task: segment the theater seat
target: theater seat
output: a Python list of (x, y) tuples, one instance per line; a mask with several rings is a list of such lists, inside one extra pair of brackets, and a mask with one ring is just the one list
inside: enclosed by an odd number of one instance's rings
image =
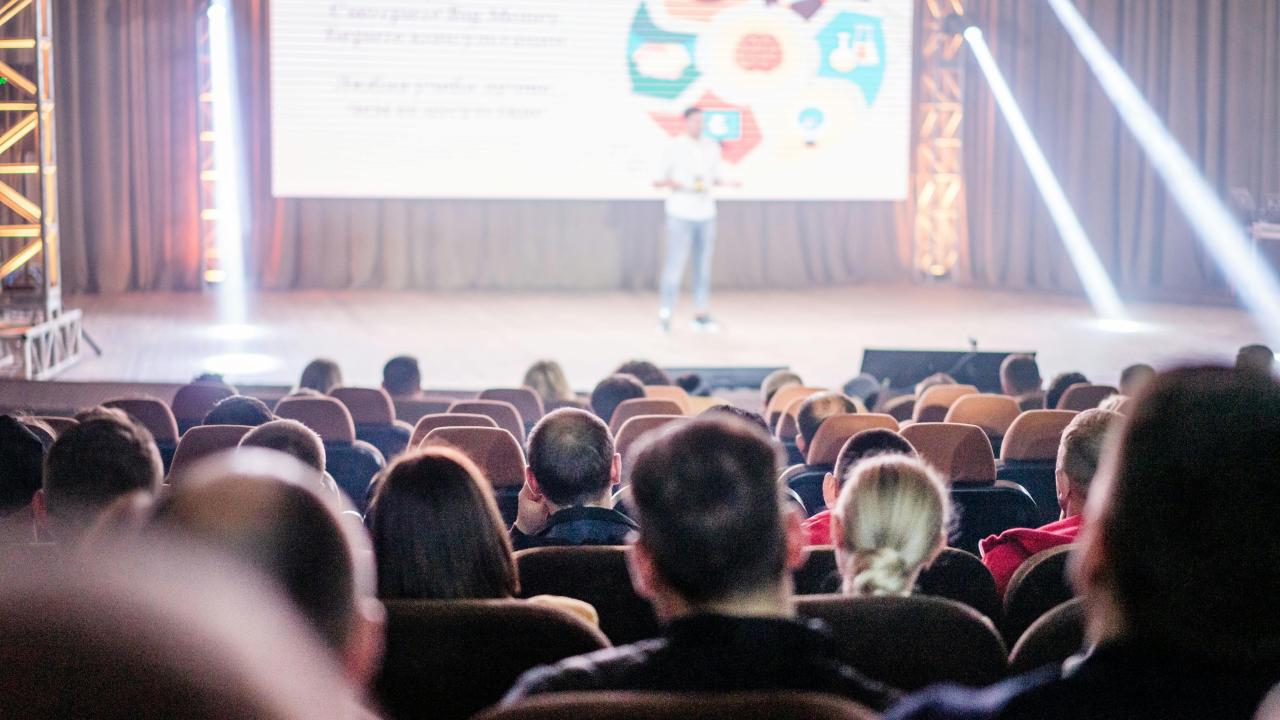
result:
[(486, 415), (481, 415), (457, 413), (438, 413), (424, 416), (418, 420), (414, 428), (410, 442), (411, 447), (418, 447), (432, 430), (442, 427), (483, 427), (498, 428), (497, 423), (490, 417)]
[(354, 424), (357, 438), (371, 444), (380, 451), (387, 462), (402, 453), (408, 445), (413, 431), (412, 425), (396, 420), (394, 405), (389, 395), (381, 388), (366, 388), (340, 387), (330, 394), (347, 408)]
[(658, 385), (654, 386), (645, 386), (645, 397), (653, 399), (665, 399), (674, 401), (681, 405), (684, 414), (690, 414), (693, 409), (690, 396), (687, 391), (680, 387), (675, 385)]
[(769, 718), (775, 720), (873, 720), (879, 716), (867, 708), (837, 696), (805, 693), (783, 692), (714, 694), (615, 692), (591, 692), (587, 693), (559, 693), (532, 697), (511, 707), (490, 710), (477, 716), (477, 720), (682, 720), (688, 718), (699, 718), (705, 720), (754, 720), (758, 718)]
[(882, 412), (893, 417), (900, 423), (913, 419), (916, 398), (910, 395), (900, 396), (885, 403), (882, 408)]
[(1003, 441), (1000, 462), (997, 473), (999, 479), (1015, 482), (1027, 489), (1037, 506), (1038, 519), (1033, 525), (1037, 527), (1060, 519), (1060, 509), (1057, 498), (1055, 477), (1056, 459), (1062, 434), (1077, 412), (1058, 410), (1032, 410), (1021, 413), (1010, 427)]
[(168, 405), (158, 399), (150, 398), (113, 399), (102, 404), (106, 407), (115, 408), (123, 411), (150, 431), (155, 441), (166, 471), (171, 467), (179, 438), (178, 424)]
[(1116, 387), (1104, 385), (1096, 385), (1088, 383), (1079, 383), (1069, 386), (1058, 401), (1056, 410), (1081, 411), (1096, 408), (1106, 398), (1119, 392)]
[(367, 504), (370, 485), (376, 474), (386, 465), (383, 456), (374, 446), (357, 438), (351, 415), (343, 404), (331, 397), (301, 397), (284, 397), (276, 407), (276, 415), (281, 418), (297, 420), (316, 432), (324, 443), (326, 451), (326, 469), (362, 514)]
[(236, 394), (236, 389), (224, 384), (199, 382), (186, 385), (177, 390), (170, 405), (181, 435), (191, 428), (200, 425), (205, 417), (219, 401)]
[(623, 401), (615, 409), (609, 423), (610, 431), (616, 436), (624, 423), (633, 417), (644, 415), (661, 415), (682, 417), (686, 414), (679, 404), (673, 400), (663, 399), (637, 398)]
[(454, 426), (437, 428), (428, 433), (420, 447), (428, 447), (436, 443), (442, 443), (455, 448), (472, 460), (484, 474), (493, 489), (499, 509), (507, 525), (514, 524), (518, 509), (518, 495), (524, 483), (526, 462), (521, 445), (509, 431), (499, 428)]
[(1051, 609), (1074, 598), (1075, 593), (1067, 577), (1067, 564), (1074, 545), (1065, 545), (1045, 550), (1027, 558), (1018, 568), (1011, 579), (1005, 595), (1003, 631), (1005, 639), (1012, 644), (1040, 617)]
[(446, 413), (454, 401), (446, 398), (393, 398), (397, 420), (413, 425), (426, 415)]
[(951, 406), (961, 397), (979, 393), (977, 386), (962, 384), (945, 384), (930, 386), (917, 400), (914, 406), (912, 418), (914, 422), (942, 422)]
[(451, 414), (472, 414), (485, 415), (493, 419), (498, 427), (508, 431), (523, 446), (526, 434), (524, 421), (516, 407), (509, 402), (493, 400), (461, 400), (453, 403), (447, 412)]
[(837, 415), (828, 418), (822, 422), (810, 446), (803, 464), (789, 467), (782, 476), (786, 485), (800, 497), (811, 516), (826, 508), (823, 494), (823, 484), (827, 473), (831, 472), (845, 444), (855, 435), (866, 430), (879, 429), (898, 430), (898, 423), (890, 415), (867, 413)]
[(796, 399), (803, 399), (825, 390), (824, 388), (795, 385), (788, 385), (777, 390), (766, 407), (764, 415), (770, 428), (776, 428), (779, 417)]
[(852, 665), (871, 677), (908, 692), (941, 682), (951, 682), (974, 687), (986, 686), (1004, 678), (1007, 668), (1006, 648), (991, 621), (966, 605), (945, 599), (924, 596), (852, 598), (834, 595), (797, 597), (796, 606), (799, 615), (823, 620), (844, 648), (846, 657)]
[(182, 475), (201, 460), (216, 453), (236, 448), (244, 435), (254, 428), (248, 426), (236, 425), (195, 426), (183, 434), (177, 446), (167, 477), (170, 484), (181, 482)]
[(622, 476), (621, 483), (626, 485), (629, 481), (629, 471), (634, 458), (632, 453), (639, 440), (649, 433), (659, 429), (669, 424), (685, 422), (687, 418), (665, 415), (644, 415), (630, 418), (622, 425), (615, 438), (615, 451), (622, 457)]
[(74, 418), (53, 416), (42, 416), (35, 418), (48, 426), (53, 430), (55, 438), (60, 436), (63, 433), (79, 424)]
[(658, 636), (659, 632), (658, 622), (649, 602), (637, 595), (631, 583), (624, 546), (556, 546), (527, 549), (515, 553), (522, 598), (545, 594), (577, 598), (593, 605), (599, 614), (601, 629), (616, 646)]
[(1010, 657), (1010, 674), (1027, 673), (1048, 665), (1060, 665), (1081, 650), (1085, 643), (1083, 600), (1075, 599), (1059, 605), (1038, 618), (1026, 631), (1016, 643)]
[(545, 415), (546, 411), (541, 396), (528, 387), (518, 388), (493, 388), (482, 391), (478, 396), (478, 400), (491, 400), (507, 402), (514, 406), (522, 419), (526, 433)]
[(607, 647), (607, 640), (600, 632), (562, 611), (518, 600), (468, 600), (438, 601), (386, 600), (387, 617), (386, 650), (381, 672), (374, 682), (375, 694), (382, 708), (391, 720), (460, 720), (498, 702), (523, 672), (538, 666)]
[(1022, 412), (1018, 402), (1013, 398), (1005, 395), (980, 393), (962, 396), (955, 401), (946, 414), (944, 422), (976, 425), (982, 428), (991, 442), (995, 456), (999, 455), (1002, 442), (1011, 425)]

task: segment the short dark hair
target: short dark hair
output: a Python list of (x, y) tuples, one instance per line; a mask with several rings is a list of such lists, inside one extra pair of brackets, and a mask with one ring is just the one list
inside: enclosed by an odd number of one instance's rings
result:
[(1084, 374), (1074, 371), (1060, 373), (1053, 378), (1046, 391), (1045, 400), (1045, 408), (1050, 409), (1056, 409), (1058, 402), (1069, 387), (1076, 384), (1089, 382)]
[(644, 385), (657, 386), (671, 386), (673, 382), (666, 372), (650, 361), (636, 359), (625, 362), (614, 371), (615, 374), (625, 374), (632, 375)]
[(154, 512), (155, 527), (230, 553), (276, 581), (330, 648), (340, 651), (348, 645), (356, 619), (356, 587), (354, 561), (337, 517), (315, 493), (300, 485), (270, 478), (231, 475), (206, 482), (181, 484), (157, 502)]
[(729, 416), (737, 418), (755, 426), (767, 435), (771, 434), (768, 423), (761, 414), (730, 404), (722, 404), (713, 406), (702, 412), (699, 417), (712, 418), (723, 416)]
[(857, 407), (852, 399), (840, 393), (832, 391), (823, 391), (810, 396), (804, 400), (797, 413), (797, 424), (800, 434), (807, 443), (811, 443), (823, 421), (830, 417), (837, 415), (857, 413)]
[(1041, 390), (1042, 379), (1037, 362), (1033, 356), (1028, 354), (1012, 354), (1005, 357), (1000, 366), (1000, 375), (1002, 382), (1014, 391), (1020, 393), (1026, 393)]
[(652, 558), (657, 572), (670, 587), (686, 600), (697, 603), (725, 599), (779, 582), (785, 571), (786, 544), (781, 495), (777, 479), (781, 456), (765, 434), (745, 422), (728, 418), (703, 419), (664, 428), (641, 442), (632, 471), (633, 506), (640, 526), (639, 541)]
[(1275, 523), (1280, 514), (1280, 417), (1280, 387), (1268, 374), (1215, 367), (1185, 368), (1158, 375), (1145, 390), (1124, 427), (1105, 504), (1096, 504), (1094, 541), (1105, 550), (1101, 581), (1120, 608), (1130, 638), (1239, 665), (1260, 660), (1274, 663), (1280, 656), (1280, 613), (1275, 612), (1275, 598), (1280, 596), (1280, 536)]
[(1137, 363), (1124, 368), (1120, 377), (1120, 393), (1131, 397), (1156, 375), (1156, 371), (1151, 365), (1143, 363)]
[(607, 423), (611, 421), (612, 416), (618, 405), (627, 400), (646, 397), (644, 387), (638, 379), (628, 374), (614, 374), (599, 382), (591, 394), (590, 405), (595, 414)]
[(686, 108), (683, 112), (683, 117), (687, 119), (693, 115), (703, 113), (702, 109), (696, 106), (691, 106)]
[(241, 395), (233, 395), (218, 401), (204, 418), (202, 425), (242, 425), (255, 427), (269, 422), (275, 419), (274, 415), (264, 402), (257, 398)]
[(398, 458), (377, 481), (366, 519), (375, 551), (379, 597), (387, 599), (493, 599), (514, 597), (519, 588), (510, 539), (482, 474), (470, 460), (452, 449), (435, 447)]
[(335, 361), (327, 359), (314, 359), (304, 369), (300, 378), (298, 388), (313, 390), (326, 395), (343, 384), (340, 368)]
[(9, 515), (30, 505), (33, 496), (41, 487), (45, 447), (38, 436), (22, 422), (10, 415), (0, 415), (0, 516)]
[(391, 396), (403, 396), (416, 394), (421, 391), (421, 374), (418, 360), (414, 357), (406, 355), (402, 355), (391, 358), (384, 364), (382, 386)]
[(1240, 348), (1237, 354), (1236, 363), (1236, 368), (1242, 370), (1249, 370), (1267, 372), (1271, 372), (1275, 358), (1274, 353), (1270, 347), (1260, 344), (1250, 344)]
[(147, 429), (122, 412), (105, 412), (101, 409), (80, 414), (84, 420), (61, 434), (50, 449), (45, 460), (43, 487), (49, 514), (61, 523), (67, 523), (78, 532), (88, 526), (97, 514), (121, 496), (137, 491), (153, 494), (158, 491), (163, 477), (163, 466), (155, 441)]
[(528, 440), (528, 464), (541, 492), (556, 506), (570, 506), (579, 505), (598, 496), (609, 488), (612, 482), (611, 471), (615, 450), (614, 441), (607, 425), (597, 417), (584, 411), (565, 408), (545, 415), (533, 429)]
[(842, 487), (846, 480), (849, 470), (861, 460), (877, 456), (895, 454), (914, 458), (918, 457), (916, 450), (909, 442), (898, 433), (882, 428), (874, 428), (859, 432), (849, 438), (842, 447), (837, 458), (833, 472), (838, 484)]
[(293, 457), (309, 467), (321, 472), (325, 471), (327, 460), (325, 448), (322, 440), (318, 434), (299, 421), (290, 419), (280, 419), (266, 423), (250, 431), (241, 440), (238, 446), (264, 448), (284, 453)]

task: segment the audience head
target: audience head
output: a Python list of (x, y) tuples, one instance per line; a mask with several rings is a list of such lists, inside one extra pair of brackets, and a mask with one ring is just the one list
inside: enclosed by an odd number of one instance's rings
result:
[(575, 400), (575, 395), (560, 364), (553, 360), (539, 360), (529, 367), (524, 376), (523, 385), (532, 389), (539, 395), (545, 404), (555, 402), (571, 401)]
[(1236, 359), (1236, 369), (1267, 373), (1271, 373), (1273, 368), (1275, 356), (1273, 351), (1267, 345), (1254, 344), (1240, 347)]
[(45, 446), (37, 435), (24, 423), (9, 415), (0, 415), (0, 518), (7, 517), (30, 506), (34, 495), (41, 489)]
[(957, 384), (955, 379), (950, 375), (946, 373), (935, 373), (925, 378), (916, 384), (915, 389), (915, 398), (921, 398), (927, 389), (936, 385), (946, 385)]
[(259, 399), (252, 397), (240, 395), (233, 395), (219, 401), (203, 419), (202, 425), (240, 425), (256, 427), (272, 421), (275, 417), (271, 410)]
[(280, 419), (271, 421), (251, 430), (241, 439), (239, 446), (243, 448), (263, 448), (283, 453), (292, 457), (308, 467), (321, 473), (325, 472), (327, 460), (324, 444), (319, 435), (299, 421), (290, 419)]
[(655, 364), (649, 361), (639, 359), (627, 361), (614, 371), (615, 374), (626, 374), (631, 375), (640, 381), (643, 385), (668, 386), (673, 384), (669, 376)]
[(123, 412), (100, 408), (81, 414), (81, 423), (65, 431), (54, 443), (46, 456), (42, 489), (36, 496), (34, 503), (37, 523), (58, 542), (74, 542), (94, 521), (97, 515), (119, 497), (135, 491), (154, 494), (159, 490), (163, 477), (161, 458), (151, 433)]
[(392, 398), (411, 398), (421, 394), (421, 375), (418, 360), (413, 356), (401, 355), (390, 359), (384, 364), (382, 386)]
[(1058, 402), (1069, 387), (1076, 384), (1089, 382), (1084, 374), (1073, 371), (1060, 373), (1053, 378), (1047, 389), (1045, 399), (1045, 408), (1050, 409), (1056, 409)]
[(528, 437), (528, 464), (526, 481), (535, 500), (544, 500), (548, 511), (566, 507), (586, 505), (609, 506), (612, 487), (619, 482), (622, 458), (615, 452), (614, 441), (607, 425), (595, 415), (576, 409), (561, 409), (545, 415), (535, 426)]
[(674, 384), (682, 389), (691, 396), (696, 394), (701, 390), (703, 381), (701, 376), (696, 373), (686, 373), (674, 379)]
[(487, 483), (479, 469), (463, 455), (449, 448), (435, 447), (398, 458), (377, 481), (366, 520), (371, 533), (377, 562), (379, 596), (386, 599), (489, 599), (514, 597), (519, 588), (509, 537)]
[(619, 404), (627, 400), (646, 397), (644, 387), (638, 379), (628, 374), (614, 374), (599, 382), (591, 394), (590, 402), (593, 412), (606, 423), (610, 422), (613, 414)]
[(1012, 354), (1005, 357), (1000, 366), (1000, 378), (1004, 394), (1017, 397), (1041, 391), (1042, 380), (1037, 362), (1033, 356), (1026, 354)]
[(1120, 377), (1119, 394), (1128, 397), (1135, 397), (1157, 373), (1152, 366), (1144, 363), (1137, 363), (1124, 368)]
[(372, 679), (381, 655), (381, 608), (373, 598), (374, 574), (368, 541), (358, 523), (342, 517), (348, 509), (338, 497), (322, 495), (314, 482), (314, 470), (283, 454), (267, 450), (239, 450), (204, 461), (185, 477), (183, 483), (158, 500), (153, 511), (152, 532), (216, 550), (251, 566), (280, 587), (355, 682), (362, 685)]
[(1074, 561), (1073, 576), (1083, 592), (1091, 639), (1096, 642), (1120, 638), (1237, 667), (1261, 663), (1273, 668), (1280, 659), (1280, 613), (1275, 613), (1275, 598), (1280, 596), (1280, 534), (1275, 519), (1280, 516), (1280, 445), (1280, 387), (1269, 375), (1218, 368), (1188, 368), (1158, 375), (1147, 388), (1122, 429), (1117, 452), (1106, 454), (1086, 507), (1081, 551)]
[(300, 378), (298, 386), (299, 390), (313, 390), (323, 395), (329, 394), (336, 388), (342, 386), (343, 382), (340, 369), (336, 362), (326, 359), (317, 359), (310, 362), (304, 369)]
[(1098, 468), (1109, 433), (1123, 421), (1124, 417), (1115, 412), (1101, 409), (1093, 409), (1079, 413), (1066, 427), (1061, 438), (1057, 457), (1055, 475), (1057, 496), (1064, 518), (1080, 514), (1084, 508), (1090, 486)]
[(857, 413), (857, 407), (852, 399), (838, 392), (826, 391), (809, 396), (800, 406), (797, 415), (798, 434), (796, 440), (798, 449), (803, 453), (813, 441), (823, 421), (832, 416)]
[(762, 401), (761, 408), (767, 408), (775, 393), (783, 387), (794, 385), (803, 385), (800, 376), (788, 369), (779, 369), (771, 372), (764, 379), (761, 386), (761, 397)]
[(881, 382), (876, 378), (868, 373), (861, 373), (844, 384), (842, 388), (843, 393), (852, 398), (857, 398), (869, 407), (874, 406), (879, 394), (883, 388)]
[(723, 416), (732, 416), (753, 425), (767, 435), (771, 433), (766, 419), (759, 413), (748, 410), (735, 405), (724, 404), (713, 406), (703, 411), (700, 416), (704, 418), (713, 418)]
[(863, 460), (853, 467), (836, 503), (832, 516), (832, 534), (845, 593), (852, 595), (909, 595), (921, 570), (929, 565), (945, 546), (950, 513), (949, 494), (945, 481), (924, 462), (904, 455), (892, 454)]
[(662, 429), (643, 440), (631, 471), (633, 503), (640, 529), (632, 560), (633, 580), (639, 592), (652, 600), (660, 617), (668, 620), (699, 609), (731, 614), (744, 601), (789, 598), (789, 571), (802, 565), (804, 539), (797, 516), (784, 506), (777, 480), (781, 457), (765, 433), (746, 423), (730, 418), (700, 419)]
[(841, 489), (848, 478), (850, 470), (861, 460), (882, 455), (899, 455), (916, 458), (917, 454), (913, 446), (898, 433), (882, 428), (876, 428), (859, 432), (847, 440), (841, 449), (832, 471), (825, 475), (823, 488), (824, 502), (828, 508), (834, 508)]

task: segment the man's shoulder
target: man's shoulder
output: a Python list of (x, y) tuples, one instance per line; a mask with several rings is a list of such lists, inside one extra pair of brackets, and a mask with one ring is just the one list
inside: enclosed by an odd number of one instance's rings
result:
[(951, 685), (935, 686), (910, 696), (885, 714), (885, 720), (1016, 720), (1054, 716), (1055, 711), (1062, 709), (1061, 704), (1052, 699), (1057, 689), (1054, 682), (1060, 671), (1048, 668), (1037, 672), (1016, 677), (983, 689), (974, 689)]
[(667, 641), (660, 638), (642, 641), (628, 645), (603, 649), (590, 653), (565, 659), (553, 664), (532, 669), (521, 676), (504, 700), (504, 704), (514, 702), (528, 696), (547, 693), (613, 689), (627, 689), (631, 684), (630, 677), (643, 668), (650, 657), (664, 647)]

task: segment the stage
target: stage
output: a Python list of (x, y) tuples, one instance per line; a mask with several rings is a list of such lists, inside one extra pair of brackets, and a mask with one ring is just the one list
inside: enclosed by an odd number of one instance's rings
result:
[(1184, 360), (1231, 359), (1238, 346), (1261, 339), (1247, 314), (1235, 308), (1145, 304), (1129, 306), (1130, 322), (1100, 322), (1081, 298), (984, 291), (948, 286), (876, 285), (787, 292), (725, 292), (714, 295), (714, 310), (724, 329), (719, 335), (697, 334), (690, 329), (687, 305), (679, 309), (672, 334), (658, 333), (654, 293), (409, 293), (316, 291), (256, 294), (249, 298), (246, 324), (222, 323), (213, 294), (138, 294), (72, 297), (66, 307), (83, 309), (86, 329), (104, 350), (102, 358), (89, 354), (59, 380), (182, 382), (209, 368), (227, 370), (230, 381), (248, 384), (292, 384), (307, 360), (323, 356), (339, 361), (348, 385), (376, 385), (383, 362), (397, 353), (419, 356), (427, 388), (470, 389), (518, 384), (527, 365), (540, 357), (560, 360), (575, 388), (584, 390), (625, 359), (644, 356), (666, 366), (792, 366), (809, 383), (835, 387), (857, 373), (863, 348), (964, 349), (973, 337), (981, 350), (1038, 350), (1045, 379), (1062, 370), (1080, 370), (1096, 382), (1115, 383), (1121, 367), (1140, 360), (1162, 366)]

